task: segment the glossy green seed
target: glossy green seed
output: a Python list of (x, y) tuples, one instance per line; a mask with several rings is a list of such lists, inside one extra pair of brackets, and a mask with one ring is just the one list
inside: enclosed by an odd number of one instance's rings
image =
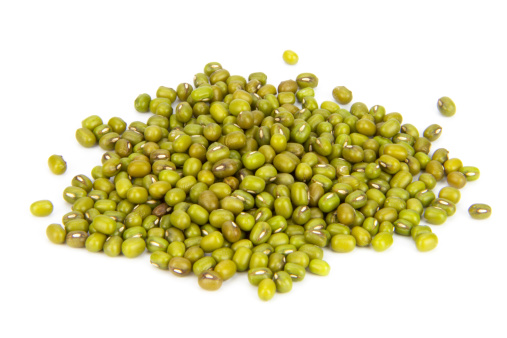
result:
[(222, 247), (224, 243), (224, 238), (221, 232), (217, 231), (215, 231), (203, 237), (201, 241), (200, 245), (203, 250), (208, 253), (218, 249)]
[(353, 97), (352, 92), (344, 86), (336, 86), (332, 91), (332, 95), (333, 97), (338, 103), (343, 104), (347, 104), (351, 102)]
[(253, 268), (248, 271), (248, 279), (251, 285), (258, 286), (262, 280), (267, 279), (272, 279), (273, 275), (273, 272), (267, 267), (260, 267), (256, 268)]
[(337, 234), (331, 238), (331, 249), (336, 252), (344, 253), (351, 252), (356, 246), (356, 240), (354, 236), (346, 234)]
[(168, 269), (175, 275), (181, 277), (188, 275), (192, 270), (192, 263), (187, 258), (181, 257), (173, 257), (169, 262)]
[(290, 263), (286, 263), (284, 267), (284, 271), (287, 272), (294, 282), (298, 282), (303, 280), (305, 278), (306, 272), (305, 268), (299, 265), (300, 264)]
[(414, 226), (411, 230), (411, 235), (414, 240), (419, 235), (423, 233), (432, 232), (431, 228), (429, 226), (421, 225), (417, 225), (419, 226)]
[(151, 99), (150, 95), (143, 93), (145, 94), (140, 94), (136, 99), (134, 103), (134, 108), (135, 106), (136, 111), (141, 112), (148, 112), (150, 104)]
[(443, 115), (448, 117), (453, 116), (456, 112), (456, 107), (454, 102), (448, 97), (444, 96), (439, 99), (437, 103), (437, 107), (440, 113)]
[(252, 250), (246, 247), (239, 247), (235, 252), (233, 256), (232, 260), (236, 265), (237, 267), (237, 271), (245, 271), (248, 269), (251, 256), (252, 256)]
[(465, 176), (467, 181), (469, 182), (477, 180), (480, 176), (480, 172), (478, 168), (477, 167), (469, 166), (464, 166), (460, 168), (459, 171), (461, 173)]
[(480, 220), (489, 218), (491, 215), (491, 208), (489, 205), (485, 204), (474, 204), (469, 207), (468, 211), (470, 216), (474, 219)]
[(46, 232), (46, 234), (48, 238), (52, 243), (57, 244), (62, 244), (65, 242), (66, 236), (66, 231), (61, 225), (57, 224), (51, 224), (47, 227)]
[(250, 239), (254, 245), (258, 245), (267, 242), (272, 232), (271, 226), (266, 222), (259, 222), (257, 223), (256, 223), (252, 230), (250, 234)]
[(123, 240), (121, 236), (113, 235), (108, 238), (104, 244), (103, 249), (104, 252), (107, 256), (112, 257), (120, 256)]
[(48, 216), (52, 213), (53, 209), (53, 204), (48, 200), (42, 200), (34, 202), (33, 202), (30, 207), (30, 212), (35, 216), (40, 217), (44, 217)]
[(192, 270), (196, 276), (198, 276), (203, 272), (211, 269), (215, 267), (217, 263), (216, 262), (213, 257), (207, 256), (201, 258), (194, 263), (192, 267)]
[(107, 236), (101, 233), (94, 233), (90, 235), (87, 237), (85, 244), (86, 249), (90, 252), (97, 252), (102, 251), (105, 241), (106, 243)]
[(438, 238), (435, 234), (430, 232), (425, 232), (427, 233), (422, 233), (418, 235), (415, 239), (415, 243), (418, 250), (422, 252), (425, 252), (433, 250), (438, 244)]
[(306, 88), (308, 87), (313, 88), (317, 87), (319, 79), (313, 74), (311, 73), (302, 73), (297, 76), (297, 77), (296, 81), (300, 89), (301, 88)]
[(414, 226), (411, 222), (404, 219), (399, 219), (395, 221), (394, 220), (393, 224), (395, 228), (395, 232), (398, 234), (406, 236), (409, 236), (412, 228)]
[(427, 221), (429, 223), (435, 225), (440, 225), (444, 223), (446, 221), (447, 217), (447, 213), (443, 210), (442, 209), (431, 206), (430, 206), (425, 209), (424, 213), (424, 217)]
[(290, 50), (285, 50), (283, 54), (283, 59), (286, 63), (290, 65), (294, 65), (297, 64), (299, 58), (297, 54), (294, 51)]
[(114, 233), (116, 229), (116, 221), (110, 217), (103, 215), (99, 215), (94, 218), (92, 224), (96, 231), (100, 232), (107, 235), (110, 235)]
[(424, 130), (423, 136), (427, 139), (432, 142), (437, 140), (440, 136), (442, 132), (442, 128), (440, 125), (436, 124), (433, 124), (429, 126)]
[(319, 259), (312, 259), (309, 264), (309, 271), (314, 274), (321, 276), (326, 276), (330, 273), (330, 269), (331, 269), (329, 265), (326, 261)]
[(94, 129), (98, 126), (103, 124), (103, 122), (101, 118), (99, 116), (95, 115), (91, 115), (84, 119), (81, 123), (82, 127), (88, 129), (92, 131)]
[(66, 172), (67, 168), (67, 163), (62, 159), (64, 158), (60, 155), (51, 155), (48, 160), (48, 164), (49, 168), (53, 174), (58, 175), (60, 175)]
[(169, 243), (166, 239), (158, 237), (152, 236), (153, 237), (148, 237), (146, 240), (146, 246), (149, 252), (152, 253), (159, 251), (161, 251), (165, 252), (167, 249), (169, 245)]
[(81, 146), (88, 148), (92, 147), (96, 144), (97, 140), (97, 139), (93, 132), (90, 130), (86, 128), (80, 128), (76, 130), (76, 134), (75, 135), (76, 139)]
[(387, 250), (393, 243), (393, 237), (391, 233), (387, 232), (380, 232), (373, 238), (371, 242), (372, 246), (375, 251), (380, 252)]
[(169, 263), (172, 257), (171, 255), (165, 252), (161, 251), (156, 251), (151, 254), (150, 259), (150, 263), (156, 267), (163, 270), (167, 270), (168, 269)]
[[(224, 281), (229, 279), (233, 277), (236, 273), (237, 269), (236, 264), (230, 259), (224, 259), (226, 260), (219, 261), (215, 267), (214, 270), (215, 271), (219, 274)], [(232, 255), (229, 257), (232, 258)]]
[(205, 290), (210, 291), (215, 291), (219, 289), (222, 285), (223, 280), (222, 279), (220, 275), (215, 271), (210, 270), (206, 270), (199, 274), (198, 278), (198, 282), (199, 286)]
[(439, 208), (445, 211), (448, 217), (449, 216), (453, 216), (456, 211), (456, 205), (452, 202), (449, 200), (442, 198), (436, 198), (431, 204), (431, 206)]
[(309, 255), (304, 252), (298, 251), (288, 254), (285, 261), (288, 263), (294, 263), (304, 267), (305, 268), (309, 266), (310, 260)]
[(85, 247), (85, 243), (88, 236), (87, 232), (81, 231), (72, 231), (67, 233), (66, 238), (66, 244), (71, 247), (76, 248), (81, 248)]
[(271, 279), (264, 279), (259, 283), (258, 288), (258, 296), (261, 300), (265, 301), (268, 301), (274, 297), (276, 290), (276, 283)]
[(139, 256), (144, 252), (146, 248), (146, 244), (144, 239), (137, 237), (133, 237), (125, 240), (122, 244), (122, 254), (128, 258), (134, 258)]
[(356, 241), (356, 245), (359, 246), (363, 247), (367, 246), (371, 243), (372, 237), (370, 233), (365, 229), (359, 226), (355, 226), (351, 231), (351, 235), (355, 238)]
[(282, 293), (286, 293), (291, 291), (292, 290), (293, 280), (290, 275), (290, 274), (285, 271), (279, 271), (274, 273), (273, 278), (273, 279), (275, 283), (277, 292)]
[[(182, 242), (184, 239), (183, 234), (181, 239), (182, 241), (172, 241), (169, 245), (167, 251), (167, 253), (171, 254), (171, 256), (176, 257), (183, 257), (186, 250), (185, 246), (186, 245)], [(167, 236), (167, 232), (166, 231), (166, 237), (169, 237)], [(172, 228), (178, 230), (180, 229)]]

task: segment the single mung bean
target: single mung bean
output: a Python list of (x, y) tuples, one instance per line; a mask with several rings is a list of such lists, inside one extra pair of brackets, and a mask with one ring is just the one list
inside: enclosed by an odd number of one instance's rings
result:
[(85, 243), (88, 236), (88, 233), (84, 231), (72, 231), (67, 233), (66, 238), (66, 244), (71, 247), (74, 248), (81, 248), (85, 247)]
[(39, 201), (33, 202), (30, 207), (30, 212), (35, 216), (40, 217), (44, 217), (48, 216), (52, 213), (53, 209), (53, 205), (51, 201), (47, 200), (41, 200)]
[(425, 209), (424, 213), (424, 217), (427, 221), (429, 223), (435, 225), (440, 225), (444, 223), (446, 221), (447, 217), (447, 213), (443, 210), (439, 208), (431, 206), (430, 206)]
[(332, 91), (332, 95), (333, 97), (338, 103), (343, 104), (347, 104), (351, 102), (353, 97), (352, 92), (344, 86), (336, 86)]
[(312, 259), (310, 262), (308, 267), (310, 272), (317, 275), (322, 276), (326, 276), (329, 274), (330, 270), (331, 269), (329, 265), (326, 261), (319, 259)]
[(258, 288), (258, 296), (261, 300), (266, 301), (268, 301), (274, 297), (276, 290), (276, 283), (272, 280), (274, 279), (264, 279), (259, 283)]
[(489, 205), (485, 204), (478, 203), (470, 206), (468, 210), (470, 216), (474, 219), (482, 220), (483, 219), (489, 218), (491, 215), (491, 208)]
[(415, 243), (418, 250), (422, 252), (425, 252), (433, 250), (438, 244), (438, 238), (434, 233), (430, 232), (426, 232), (420, 234), (415, 237)]
[(200, 287), (208, 291), (215, 291), (219, 289), (222, 285), (223, 280), (222, 279), (220, 275), (215, 271), (211, 270), (206, 270), (208, 271), (203, 271), (198, 277), (198, 283)]
[(454, 102), (448, 97), (445, 96), (440, 98), (437, 102), (437, 107), (440, 113), (445, 116), (449, 117), (454, 115), (456, 112), (456, 107)]
[(62, 175), (67, 169), (67, 163), (66, 163), (61, 155), (51, 155), (48, 159), (48, 164), (49, 168), (53, 174), (58, 175)]
[(46, 232), (46, 234), (48, 238), (52, 243), (57, 244), (61, 244), (65, 242), (66, 236), (66, 230), (59, 224), (51, 224), (47, 227)]
[(110, 257), (114, 257), (119, 256), (121, 252), (121, 248), (123, 241), (123, 239), (119, 236), (114, 235), (109, 237), (108, 238), (104, 244), (103, 249), (104, 253), (108, 256)]
[(436, 141), (440, 136), (442, 132), (442, 128), (440, 125), (436, 124), (433, 124), (429, 126), (424, 130), (423, 135), (425, 138), (432, 142)]
[(192, 263), (187, 258), (181, 257), (175, 257), (173, 256), (169, 262), (168, 269), (175, 275), (181, 277), (188, 275), (192, 270)]
[(372, 246), (375, 251), (380, 252), (387, 250), (392, 244), (393, 242), (393, 238), (392, 233), (388, 232), (379, 232), (372, 240), (371, 242)]
[(297, 54), (294, 51), (290, 50), (285, 50), (283, 53), (283, 59), (286, 63), (290, 65), (294, 65), (297, 64), (299, 58)]

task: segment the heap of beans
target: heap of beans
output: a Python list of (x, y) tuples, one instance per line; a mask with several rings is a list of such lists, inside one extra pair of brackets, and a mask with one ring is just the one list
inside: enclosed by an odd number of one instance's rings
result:
[[(195, 74), (193, 84), (181, 83), (175, 89), (161, 86), (154, 97), (142, 93), (134, 102), (136, 111), (151, 114), (146, 122), (136, 121), (128, 124), (116, 116), (105, 123), (96, 115), (85, 118), (75, 137), (84, 148), (98, 145), (106, 151), (102, 157), (102, 165), (92, 169), (91, 177), (77, 175), (63, 193), (64, 199), (72, 205), (72, 211), (63, 216), (63, 227), (52, 223), (47, 229), (47, 236), (53, 242), (114, 256), (136, 257), (149, 250), (151, 263), (178, 276), (194, 273), (201, 287), (208, 290), (216, 290), (237, 272), (247, 271), (250, 283), (258, 287), (259, 298), (269, 301), (276, 292), (284, 293), (292, 290), (292, 283), (302, 281), (307, 271), (319, 275), (327, 275), (331, 269), (323, 259), (324, 247), (342, 253), (369, 246), (383, 252), (393, 244), (393, 234), (413, 237), (417, 250), (428, 251), (437, 247), (438, 239), (429, 226), (419, 224), (423, 218), (427, 224), (440, 225), (455, 213), (461, 190), (467, 182), (479, 179), (479, 170), (449, 156), (446, 149), (437, 149), (430, 155), (431, 144), (441, 135), (442, 128), (435, 124), (425, 129), (421, 135), (415, 126), (404, 123), (400, 113), (386, 113), (384, 106), (376, 105), (370, 108), (360, 102), (353, 103), (348, 111), (332, 101), (317, 102), (313, 94), (319, 78), (311, 73), (300, 74), (296, 79), (283, 81), (277, 87), (268, 83), (266, 74), (259, 72), (245, 77), (232, 75), (217, 62), (204, 66), (204, 73)], [(340, 85), (332, 93), (338, 102), (347, 103), (352, 100), (352, 92)], [(454, 103), (448, 98), (441, 98), (437, 107), (448, 116), (455, 113)], [(34, 214), (46, 215), (53, 210), (49, 200), (32, 205)], [(62, 157), (53, 157), (48, 164), (56, 174), (65, 170)], [(486, 218), (492, 211), (482, 206), (473, 208), (478, 218)], [(432, 189), (444, 178), (449, 183), (436, 194)]]

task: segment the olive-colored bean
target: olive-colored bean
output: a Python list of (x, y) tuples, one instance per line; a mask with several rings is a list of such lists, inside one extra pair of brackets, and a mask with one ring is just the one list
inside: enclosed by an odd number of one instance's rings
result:
[(192, 269), (195, 275), (198, 276), (203, 272), (214, 268), (217, 264), (213, 257), (208, 256), (204, 256), (198, 260), (192, 265)]
[(347, 234), (335, 234), (331, 239), (331, 249), (336, 252), (344, 253), (352, 251), (356, 246), (356, 239), (354, 236)]
[(460, 191), (456, 188), (447, 186), (447, 187), (442, 188), (439, 192), (438, 197), (447, 199), (448, 200), (455, 204), (456, 204), (460, 201), (461, 195)]
[(242, 272), (240, 271), (245, 271), (248, 269), (251, 256), (252, 256), (252, 250), (246, 247), (239, 247), (235, 252), (233, 256), (232, 261), (236, 264), (237, 268), (237, 271)]
[(332, 95), (335, 100), (339, 103), (345, 105), (351, 102), (353, 97), (352, 92), (344, 86), (336, 86), (332, 91)]
[(120, 236), (113, 235), (113, 236), (108, 237), (105, 243), (104, 242), (103, 250), (106, 255), (110, 257), (115, 257), (119, 255), (120, 255), (122, 246), (123, 240)]
[(187, 258), (181, 257), (172, 257), (169, 262), (168, 269), (175, 275), (181, 277), (188, 275), (192, 269), (192, 263)]
[(222, 285), (223, 280), (221, 276), (216, 271), (208, 270), (199, 274), (198, 279), (198, 283), (200, 287), (208, 291), (215, 291), (219, 289)]
[(261, 300), (266, 301), (268, 301), (274, 297), (276, 290), (276, 283), (272, 280), (274, 279), (264, 279), (259, 283), (258, 288), (258, 296)]
[(306, 276), (306, 272), (305, 268), (298, 264), (294, 263), (286, 263), (284, 267), (284, 271), (289, 274), (290, 278), (291, 277), (294, 282), (298, 282), (304, 280), (305, 276)]
[(96, 232), (88, 236), (85, 242), (85, 246), (88, 251), (91, 252), (98, 252), (102, 250), (107, 238), (107, 236), (101, 233)]
[(66, 244), (71, 247), (76, 248), (81, 248), (85, 247), (85, 243), (88, 236), (88, 233), (83, 231), (72, 231), (67, 233), (66, 238)]
[(424, 130), (423, 136), (432, 142), (437, 140), (440, 136), (442, 131), (442, 127), (440, 125), (436, 124), (433, 124), (429, 126)]
[(356, 245), (359, 246), (363, 247), (367, 246), (371, 243), (372, 237), (370, 233), (365, 229), (359, 226), (354, 226), (351, 231), (351, 235), (355, 238), (356, 241)]
[(465, 175), (467, 181), (474, 181), (480, 178), (480, 171), (477, 167), (469, 166), (464, 166), (460, 168), (459, 171), (460, 172)]
[(171, 255), (165, 252), (161, 251), (156, 251), (151, 254), (150, 259), (150, 263), (156, 267), (163, 270), (167, 270), (169, 265), (170, 260), (173, 259)]
[(480, 220), (489, 218), (491, 215), (491, 208), (489, 205), (485, 204), (478, 203), (470, 206), (468, 210), (469, 213), (472, 218)]
[(411, 235), (414, 240), (418, 235), (423, 233), (432, 232), (431, 228), (429, 226), (419, 225), (418, 226), (414, 226), (411, 230)]
[(442, 198), (436, 198), (431, 204), (431, 206), (439, 208), (445, 211), (447, 215), (448, 216), (452, 216), (456, 211), (456, 205), (452, 202), (449, 200)]
[(53, 174), (58, 175), (62, 175), (67, 169), (67, 163), (66, 163), (61, 155), (51, 155), (48, 159), (48, 164), (49, 168)]
[(302, 73), (297, 76), (296, 81), (300, 89), (301, 88), (306, 88), (308, 87), (313, 88), (317, 87), (319, 79), (313, 74), (311, 73)]
[(250, 283), (251, 284), (255, 286), (259, 285), (261, 281), (265, 279), (269, 279), (271, 280), (273, 276), (273, 273), (269, 268), (265, 267), (260, 267), (256, 268), (253, 268), (248, 271), (248, 279)]
[(92, 224), (96, 231), (108, 235), (110, 235), (114, 233), (116, 229), (116, 221), (110, 217), (103, 215), (97, 215), (93, 220)]
[(47, 227), (46, 232), (46, 234), (48, 238), (52, 243), (57, 244), (62, 244), (65, 242), (66, 238), (66, 230), (59, 224), (51, 224)]
[(80, 128), (76, 130), (76, 134), (75, 135), (76, 139), (80, 145), (87, 148), (91, 147), (95, 145), (97, 141), (96, 137), (92, 131), (86, 128)]
[(290, 274), (285, 271), (279, 271), (274, 273), (273, 278), (274, 281), (276, 286), (276, 291), (280, 293), (286, 293), (291, 291), (292, 289), (293, 280), (290, 275)]
[(438, 244), (438, 239), (437, 237), (434, 233), (428, 232), (424, 233), (422, 233), (415, 237), (415, 241), (417, 249), (422, 252), (425, 252), (433, 250)]
[(127, 239), (123, 241), (122, 246), (122, 254), (128, 258), (133, 258), (137, 257), (142, 254), (145, 250), (146, 248), (146, 244), (144, 239), (137, 237), (133, 237)]
[(467, 180), (466, 176), (462, 173), (458, 171), (453, 171), (447, 175), (447, 183), (452, 187), (459, 189), (463, 188), (466, 184)]
[(44, 217), (48, 216), (52, 213), (53, 209), (53, 204), (48, 200), (42, 200), (34, 202), (33, 202), (30, 207), (30, 212), (35, 216), (40, 217)]
[(349, 204), (347, 203), (342, 203), (338, 206), (337, 211), (337, 217), (339, 222), (346, 225), (350, 225), (353, 223), (356, 216), (354, 208)]
[(372, 246), (375, 251), (380, 252), (387, 250), (392, 244), (393, 242), (393, 238), (391, 233), (389, 232), (379, 232), (372, 240), (371, 242)]
[(431, 160), (427, 165), (425, 169), (427, 173), (428, 173), (434, 176), (437, 181), (440, 181), (444, 176), (444, 168), (441, 162), (440, 162), (436, 160)]
[(440, 98), (437, 102), (437, 107), (440, 113), (445, 116), (449, 117), (454, 115), (456, 112), (456, 107), (454, 102), (448, 97), (445, 96)]
[(410, 235), (412, 227), (415, 225), (405, 219), (399, 219), (393, 222), (394, 228), (396, 233), (401, 235), (408, 236)]
[(440, 225), (444, 223), (446, 221), (447, 217), (447, 213), (443, 210), (439, 208), (431, 206), (430, 206), (425, 209), (424, 213), (424, 217), (427, 221), (429, 223), (435, 225)]
[(283, 59), (285, 62), (286, 63), (290, 65), (295, 65), (298, 61), (299, 57), (298, 56), (294, 51), (290, 50), (285, 50), (283, 53)]

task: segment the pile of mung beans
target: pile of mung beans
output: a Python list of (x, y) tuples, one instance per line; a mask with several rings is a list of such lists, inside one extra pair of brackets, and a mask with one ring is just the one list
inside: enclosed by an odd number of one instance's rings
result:
[[(100, 146), (104, 151), (102, 164), (93, 168), (91, 176), (77, 175), (62, 194), (73, 210), (63, 216), (63, 226), (53, 223), (47, 227), (47, 236), (52, 242), (103, 253), (112, 257), (122, 254), (130, 259), (149, 251), (152, 265), (181, 277), (193, 272), (198, 278), (198, 285), (207, 290), (215, 290), (238, 272), (247, 271), (249, 283), (258, 287), (259, 299), (270, 300), (276, 292), (285, 293), (292, 289), (292, 284), (303, 280), (307, 272), (324, 276), (330, 272), (330, 266), (323, 260), (324, 248), (340, 253), (350, 252), (357, 247), (371, 247), (376, 251), (385, 251), (393, 244), (393, 234), (412, 237), (418, 251), (429, 251), (437, 247), (438, 239), (427, 224), (440, 225), (455, 213), (461, 190), (468, 182), (479, 179), (479, 170), (450, 156), (444, 147), (430, 153), (432, 142), (439, 138), (443, 128), (433, 123), (421, 133), (415, 126), (403, 122), (402, 114), (388, 113), (381, 104), (369, 108), (362, 102), (354, 102), (348, 110), (331, 101), (316, 102), (314, 89), (318, 84), (317, 75), (305, 73), (274, 86), (261, 71), (247, 76), (232, 75), (216, 61), (204, 66), (204, 72), (194, 75), (193, 84), (181, 83), (175, 89), (160, 86), (153, 97), (143, 93), (134, 100), (135, 109), (141, 113), (151, 112), (146, 122), (136, 121), (129, 124), (116, 116), (106, 123), (97, 115), (87, 117), (76, 132), (76, 139), (84, 147)], [(39, 216), (51, 214), (53, 207), (50, 201), (38, 201), (31, 206), (32, 213)], [(352, 100), (352, 92), (340, 85), (331, 92), (336, 101), (345, 104)], [(55, 175), (65, 172), (66, 164), (61, 156), (53, 155), (47, 163)], [(457, 109), (450, 98), (441, 98), (437, 105), (442, 114), (450, 117)], [(492, 210), (487, 205), (474, 205), (469, 209), (473, 218), (488, 218)], [(436, 194), (432, 189), (444, 178), (449, 183)]]

